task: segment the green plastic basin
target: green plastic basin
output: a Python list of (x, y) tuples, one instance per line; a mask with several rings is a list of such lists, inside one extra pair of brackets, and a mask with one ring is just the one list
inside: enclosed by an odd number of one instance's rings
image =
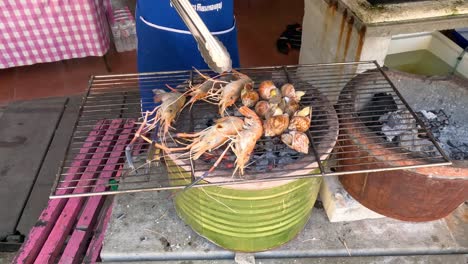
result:
[[(251, 252), (263, 251), (277, 247), (293, 239), (303, 228), (309, 218), (320, 188), (322, 178), (309, 178), (288, 181), (272, 187), (255, 190), (250, 190), (235, 189), (229, 186), (213, 186), (192, 188), (178, 194), (174, 199), (176, 210), (180, 218), (196, 232), (219, 246), (232, 251)], [(190, 173), (184, 171), (168, 159), (168, 174), (173, 184), (189, 184), (188, 180), (180, 180), (181, 178), (190, 179)]]

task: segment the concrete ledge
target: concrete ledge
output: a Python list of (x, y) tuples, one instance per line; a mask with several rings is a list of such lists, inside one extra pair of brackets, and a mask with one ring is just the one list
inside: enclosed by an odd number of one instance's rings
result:
[(368, 209), (358, 202), (348, 194), (341, 184), (337, 176), (328, 176), (323, 179), (320, 191), (320, 198), (323, 204), (324, 209), (330, 221), (331, 222), (354, 221), (366, 219), (370, 219), (383, 218), (384, 216)]
[(348, 8), (364, 23), (369, 24), (367, 25), (382, 23), (398, 23), (404, 21), (408, 22), (411, 21), (439, 18), (454, 18), (459, 16), (468, 15), (468, 2), (461, 0), (428, 1), (415, 2), (411, 2), (395, 4), (376, 5), (374, 6), (365, 0), (339, 0)]

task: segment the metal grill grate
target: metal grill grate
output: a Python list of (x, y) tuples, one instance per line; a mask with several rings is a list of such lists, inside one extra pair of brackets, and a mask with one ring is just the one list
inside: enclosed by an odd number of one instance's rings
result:
[[(409, 107), (382, 70), (373, 62), (350, 63), (251, 68), (239, 70), (255, 80), (255, 88), (262, 80), (273, 80), (275, 84), (293, 83), (297, 90), (307, 91), (300, 104), (313, 107), (311, 129), (307, 132), (311, 143), (309, 154), (292, 155), (289, 164), (274, 164), (259, 173), (252, 164), (243, 178), (232, 174), (232, 169), (221, 166), (195, 186), (230, 185), (314, 177), (448, 165), (452, 164), (415, 114)], [(145, 92), (168, 85), (184, 89), (190, 80), (194, 85), (202, 80), (194, 71), (96, 76), (91, 78), (88, 92), (84, 100), (69, 146), (52, 191), (51, 198), (99, 195), (175, 189), (183, 189), (210, 168), (212, 163), (205, 161), (192, 162), (177, 158), (179, 152), (163, 155), (160, 162), (153, 162), (150, 168), (140, 161), (146, 159), (149, 144), (141, 140), (136, 142), (133, 153), (136, 158), (136, 164), (141, 166), (135, 171), (130, 170), (126, 164), (124, 150), (137, 128), (136, 122), (141, 116), (141, 106), (151, 102), (141, 101), (140, 91)], [(176, 127), (186, 132), (201, 131), (200, 123), (206, 122), (206, 116), (217, 111), (216, 107), (203, 103), (198, 103), (190, 110), (186, 107), (178, 118)], [(381, 130), (385, 122), (379, 119), (388, 112), (398, 110), (400, 121), (411, 126), (397, 125), (389, 128), (387, 123), (385, 135)], [(264, 151), (257, 148), (253, 155), (263, 156)], [(263, 137), (258, 146), (273, 139)], [(171, 178), (166, 174), (171, 171)], [(393, 141), (386, 140), (393, 137)]]

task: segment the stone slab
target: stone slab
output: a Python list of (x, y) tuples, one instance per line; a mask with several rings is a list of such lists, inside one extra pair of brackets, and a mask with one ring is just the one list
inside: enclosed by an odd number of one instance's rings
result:
[[(254, 254), (256, 259), (267, 258), (267, 259), (313, 257), (375, 256), (396, 255), (439, 254), (468, 253), (468, 247), (457, 240), (445, 220), (440, 220), (423, 223), (410, 223), (387, 218), (348, 222), (330, 223), (323, 209), (314, 208), (309, 221), (302, 232), (294, 239), (288, 243), (276, 249)], [(157, 260), (162, 261), (177, 260), (182, 261), (228, 259), (234, 259), (234, 252), (220, 248), (204, 238), (198, 235), (178, 217), (168, 192), (160, 191), (117, 195), (114, 203), (112, 217), (107, 230), (101, 255), (104, 262), (115, 261), (149, 261)], [(466, 221), (458, 224), (466, 226)]]
[(457, 243), (463, 247), (468, 247), (468, 201), (465, 201), (465, 203), (461, 205), (451, 214), (445, 218), (447, 226)]
[(354, 221), (366, 219), (370, 219), (383, 218), (384, 216), (366, 208), (349, 195), (347, 191), (344, 189), (337, 176), (328, 176), (323, 179), (319, 195), (326, 214), (330, 222)]
[(60, 120), (49, 148), (44, 159), (43, 164), (35, 182), (32, 190), (18, 224), (17, 229), (22, 235), (27, 235), (36, 222), (49, 199), (49, 195), (61, 162), (64, 157), (69, 140), (72, 134), (74, 125), (78, 116), (79, 108), (82, 100), (82, 96), (69, 97), (65, 106), (65, 110)]
[(0, 208), (3, 208), (0, 212), (0, 239), (5, 236), (13, 233), (17, 224), (37, 175), (61, 114), (64, 108), (65, 98), (40, 99), (39, 100), (15, 102), (7, 106), (0, 120), (0, 165)]

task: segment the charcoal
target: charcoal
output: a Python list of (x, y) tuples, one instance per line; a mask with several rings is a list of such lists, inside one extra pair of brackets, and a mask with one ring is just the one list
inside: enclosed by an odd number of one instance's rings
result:
[(305, 156), (291, 149), (281, 142), (281, 139), (277, 137), (268, 137), (263, 140), (258, 142), (254, 152), (255, 154), (251, 158), (252, 165), (247, 170), (258, 172), (266, 172), (270, 171), (274, 168), (276, 168), (280, 165), (284, 165), (296, 162), (299, 158)]
[(416, 113), (421, 120), (426, 128), (431, 132), (435, 139), (446, 153), (451, 160), (463, 160), (468, 159), (468, 141), (466, 136), (468, 131), (458, 124), (441, 109), (437, 110), (422, 110)]
[(286, 147), (279, 152), (279, 157), (291, 156), (290, 157), (298, 156), (298, 152), (286, 146), (284, 146)]
[(378, 131), (380, 128), (380, 121), (379, 123), (380, 118), (390, 112), (393, 112), (397, 110), (397, 105), (391, 94), (387, 93), (375, 93), (369, 103), (364, 107), (359, 115), (360, 118), (366, 126), (368, 126), (371, 130)]
[(263, 147), (262, 145), (263, 150), (268, 151), (273, 151), (275, 149), (277, 142), (275, 145), (275, 138), (268, 138), (271, 140), (266, 140), (263, 145)]
[(411, 137), (411, 135), (415, 135), (418, 131), (415, 131), (416, 127), (416, 122), (410, 113), (407, 111), (397, 110), (399, 111), (389, 112), (381, 116), (378, 121), (382, 124), (381, 131), (386, 137), (387, 140), (391, 142), (397, 137), (407, 136)]
[(439, 138), (442, 131), (443, 130), (449, 125), (449, 118), (446, 113), (442, 110), (437, 110), (439, 111), (433, 110), (422, 110), (416, 113), (423, 123), (426, 128), (433, 134), (435, 138)]
[(254, 171), (263, 171), (267, 170), (269, 163), (269, 161), (265, 158), (265, 154), (263, 155), (254, 155), (252, 161), (254, 161), (253, 168), (254, 166)]
[(425, 127), (433, 136), (435, 141), (437, 141), (446, 154), (453, 160), (463, 160), (468, 159), (468, 140), (466, 136), (468, 131), (451, 119), (442, 109), (436, 110), (422, 110), (415, 113), (424, 125), (420, 126), (409, 112), (400, 110), (396, 111), (390, 111), (382, 114), (375, 123), (374, 120), (367, 120), (366, 126), (375, 126), (377, 121), (380, 124), (379, 129), (374, 131), (383, 136), (386, 141), (391, 142), (408, 150), (414, 152), (421, 152), (428, 156), (438, 156), (439, 152), (431, 142), (428, 134), (423, 133)]
[(285, 165), (290, 164), (296, 160), (291, 157), (287, 156), (285, 157), (283, 157), (279, 159), (277, 163), (279, 164), (277, 165)]

